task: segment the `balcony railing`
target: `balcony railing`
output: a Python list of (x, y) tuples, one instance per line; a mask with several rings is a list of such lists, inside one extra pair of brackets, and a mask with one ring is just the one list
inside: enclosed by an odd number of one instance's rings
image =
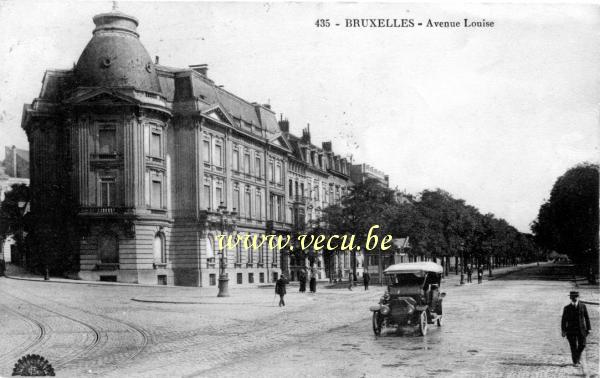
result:
[(129, 207), (115, 206), (98, 206), (94, 207), (80, 207), (80, 213), (97, 214), (122, 214), (130, 212), (133, 208)]
[(96, 153), (90, 154), (90, 156), (92, 160), (113, 160), (118, 159), (122, 157), (122, 155), (116, 152), (112, 152), (114, 153)]

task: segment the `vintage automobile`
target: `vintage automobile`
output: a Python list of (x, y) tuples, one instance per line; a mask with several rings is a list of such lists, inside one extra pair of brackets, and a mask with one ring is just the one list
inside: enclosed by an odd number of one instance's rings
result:
[(383, 328), (395, 327), (399, 330), (407, 326), (417, 328), (421, 335), (426, 335), (428, 324), (442, 325), (442, 300), (446, 294), (440, 292), (440, 286), (443, 267), (433, 262), (416, 262), (391, 265), (384, 272), (387, 289), (380, 301), (379, 305), (369, 307), (373, 314), (372, 321), (374, 334), (379, 337)]

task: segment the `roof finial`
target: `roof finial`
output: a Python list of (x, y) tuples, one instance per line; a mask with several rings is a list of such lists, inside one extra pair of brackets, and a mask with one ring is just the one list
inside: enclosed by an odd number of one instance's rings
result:
[(113, 3), (112, 7), (112, 11), (118, 11), (118, 5), (117, 1), (113, 1), (112, 3)]

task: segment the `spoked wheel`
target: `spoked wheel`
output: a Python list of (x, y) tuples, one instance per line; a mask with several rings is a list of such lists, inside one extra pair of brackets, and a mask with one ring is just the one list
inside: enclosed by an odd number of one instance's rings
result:
[(426, 311), (422, 311), (420, 317), (419, 330), (422, 336), (425, 336), (427, 333), (428, 322), (427, 315)]
[(437, 319), (437, 326), (440, 327), (442, 326), (442, 316), (440, 315)]
[(379, 313), (377, 312), (373, 312), (372, 322), (373, 326), (373, 331), (375, 335), (375, 336), (379, 336), (381, 333), (381, 323), (379, 320)]

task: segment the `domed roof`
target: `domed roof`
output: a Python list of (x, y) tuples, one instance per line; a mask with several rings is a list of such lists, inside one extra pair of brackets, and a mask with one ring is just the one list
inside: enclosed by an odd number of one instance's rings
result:
[(160, 92), (160, 87), (154, 64), (146, 50), (141, 43), (136, 28), (139, 22), (133, 17), (113, 10), (113, 12), (96, 15), (93, 20), (96, 25), (92, 38), (83, 51), (76, 65), (76, 77), (78, 86), (105, 87), (120, 87), (127, 86), (146, 91)]

